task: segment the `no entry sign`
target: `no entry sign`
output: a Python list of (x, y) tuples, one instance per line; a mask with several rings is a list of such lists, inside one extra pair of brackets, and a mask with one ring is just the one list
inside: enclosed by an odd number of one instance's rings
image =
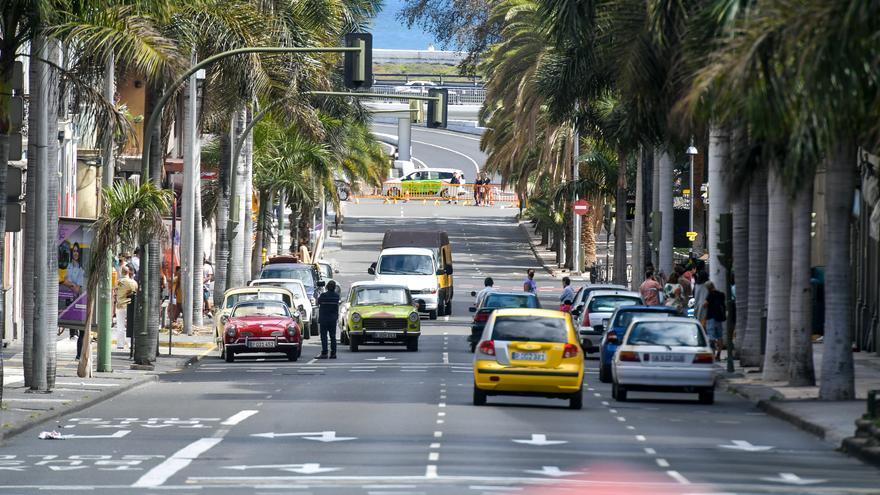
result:
[(572, 207), (574, 214), (579, 215), (587, 215), (590, 211), (591, 205), (586, 199), (581, 199), (574, 202)]

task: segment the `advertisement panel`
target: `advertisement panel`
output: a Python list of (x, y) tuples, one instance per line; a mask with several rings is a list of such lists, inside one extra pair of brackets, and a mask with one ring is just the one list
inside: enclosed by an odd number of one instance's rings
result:
[(84, 328), (86, 317), (86, 309), (87, 301), (86, 286), (91, 256), (91, 247), (93, 240), (93, 233), (91, 226), (95, 220), (63, 217), (59, 219), (58, 236), (56, 243), (58, 251), (58, 281), (59, 287), (58, 296), (59, 326), (69, 328)]

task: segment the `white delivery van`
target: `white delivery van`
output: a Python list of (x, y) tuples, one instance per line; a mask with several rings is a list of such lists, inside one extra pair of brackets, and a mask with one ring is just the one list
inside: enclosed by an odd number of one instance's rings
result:
[(383, 249), (380, 254), (378, 261), (368, 269), (368, 273), (375, 275), (375, 280), (391, 284), (406, 286), (410, 291), (413, 301), (418, 304), (419, 312), (428, 313), (430, 319), (437, 319), (438, 310), (438, 275), (441, 270), (446, 274), (445, 267), (438, 267), (434, 253), (431, 249), (425, 248), (399, 247)]

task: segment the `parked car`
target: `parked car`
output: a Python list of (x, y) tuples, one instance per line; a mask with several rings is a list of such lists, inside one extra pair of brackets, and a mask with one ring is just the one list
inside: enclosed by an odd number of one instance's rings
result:
[(625, 286), (613, 284), (590, 284), (581, 287), (576, 292), (572, 305), (571, 314), (576, 322), (579, 318), (587, 298), (593, 291), (600, 290), (628, 290)]
[(473, 405), (485, 405), (489, 395), (520, 395), (567, 399), (571, 409), (582, 409), (583, 398), (584, 358), (569, 314), (553, 310), (522, 308), (493, 310), (478, 344), (473, 364), (474, 387), (473, 394)]
[(609, 319), (614, 311), (622, 306), (643, 305), (644, 303), (639, 293), (626, 290), (606, 290), (593, 290), (586, 300), (579, 322), (578, 330), (582, 346), (585, 352), (593, 353), (599, 350), (599, 344), (604, 332), (605, 321)]
[[(268, 262), (264, 265), (258, 279), (298, 279), (304, 284), (312, 309), (312, 314), (317, 315), (317, 298), (325, 284), (320, 278), (317, 267), (313, 264), (299, 263), (297, 257), (287, 256), (270, 257)], [(310, 329), (311, 335), (319, 335), (319, 331), (317, 320), (313, 319)]]
[(427, 94), (428, 90), (439, 87), (436, 83), (429, 81), (416, 80), (407, 82), (403, 85), (394, 87), (396, 93), (400, 93), (423, 94)]
[(223, 341), (223, 337), (225, 330), (225, 324), (233, 309), (238, 303), (247, 301), (260, 300), (281, 301), (290, 308), (296, 308), (295, 297), (289, 290), (281, 287), (273, 286), (268, 287), (243, 287), (230, 289), (225, 292), (223, 301), (220, 307), (215, 308), (213, 317), (214, 323), (214, 339), (220, 354), (221, 359), (226, 358), (224, 351)]
[(649, 306), (636, 305), (632, 306), (621, 306), (614, 313), (605, 329), (600, 345), (600, 355), (599, 378), (602, 383), (612, 383), (612, 373), (611, 369), (613, 357), (626, 330), (631, 322), (638, 318), (658, 318), (676, 316), (677, 312), (674, 308), (663, 306)]
[(463, 178), (463, 173), (460, 169), (446, 168), (422, 168), (411, 172), (398, 179), (388, 179), (383, 185), (383, 194), (390, 197), (401, 197), (407, 195), (419, 195), (430, 197), (436, 196), (454, 198), (460, 195), (467, 194), (464, 188), (451, 183), (454, 174), (458, 173)]
[(295, 361), (300, 357), (302, 350), (301, 330), (286, 304), (280, 301), (254, 300), (237, 303), (226, 322), (222, 343), (226, 362), (234, 362), (236, 354), (247, 353), (284, 353), (290, 361)]
[(491, 314), (494, 310), (506, 308), (528, 308), (539, 309), (541, 306), (538, 298), (536, 294), (521, 292), (505, 292), (498, 291), (488, 293), (483, 299), (478, 306), (469, 308), (470, 312), (474, 313), (473, 320), (471, 326), (471, 335), (468, 339), (470, 347), (470, 351), (474, 352), (477, 344), (482, 334), (486, 324)]
[(348, 343), (351, 352), (357, 352), (360, 346), (370, 344), (405, 345), (408, 351), (417, 351), (420, 334), (420, 318), (408, 288), (403, 285), (369, 281), (353, 283), (349, 293), (340, 310), (339, 326), (342, 343)]
[(700, 403), (711, 405), (714, 401), (714, 390), (716, 375), (713, 353), (704, 330), (698, 321), (683, 316), (663, 319), (637, 319), (631, 323), (613, 360), (612, 397), (619, 401), (626, 401), (630, 391), (676, 392), (694, 392), (698, 394)]
[[(316, 322), (318, 314), (314, 312), (306, 291), (305, 286), (301, 280), (297, 279), (258, 279), (250, 282), (249, 286), (256, 287), (281, 287), (289, 290), (293, 294), (294, 302), (290, 309), (294, 309), (300, 314), (301, 328), (310, 328)], [(303, 332), (303, 339), (310, 339), (310, 332)]]

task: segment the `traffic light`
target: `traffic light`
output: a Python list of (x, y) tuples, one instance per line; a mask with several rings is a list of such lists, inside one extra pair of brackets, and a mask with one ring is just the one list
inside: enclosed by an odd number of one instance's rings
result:
[(370, 88), (373, 82), (372, 61), (372, 34), (368, 33), (350, 33), (345, 35), (345, 47), (357, 47), (361, 49), (359, 52), (345, 52), (344, 59), (344, 84), (347, 88), (354, 89), (363, 89)]
[(733, 256), (732, 223), (732, 214), (728, 213), (719, 214), (718, 225), (719, 223), (719, 238), (717, 246), (717, 255), (716, 259), (728, 270), (732, 270)]
[(429, 128), (447, 128), (448, 106), (448, 89), (429, 89), (428, 96), (434, 98), (439, 98), (439, 101), (434, 99), (428, 100), (427, 109), (427, 115), (426, 126)]
[(659, 251), (659, 245), (662, 238), (662, 211), (653, 211), (649, 213), (649, 228), (652, 244), (655, 251)]

